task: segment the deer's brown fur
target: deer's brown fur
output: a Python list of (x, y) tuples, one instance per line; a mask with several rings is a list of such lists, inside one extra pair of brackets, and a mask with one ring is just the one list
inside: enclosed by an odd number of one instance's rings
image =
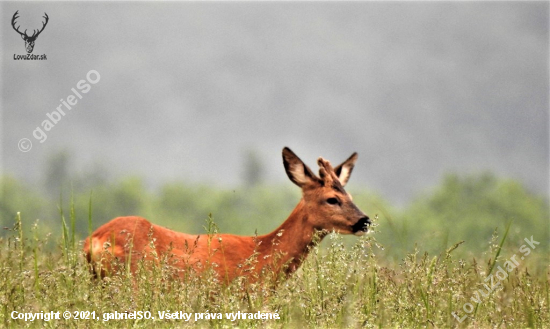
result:
[(302, 189), (303, 197), (287, 219), (273, 232), (259, 236), (240, 236), (228, 234), (194, 235), (177, 232), (151, 223), (144, 218), (133, 216), (116, 218), (97, 229), (90, 238), (85, 239), (84, 251), (92, 265), (101, 267), (101, 276), (116, 269), (111, 268), (113, 256), (123, 263), (128, 263), (134, 272), (140, 259), (154, 259), (153, 255), (169, 255), (169, 260), (172, 265), (183, 270), (190, 269), (200, 272), (212, 267), (222, 281), (229, 282), (239, 276), (246, 276), (253, 279), (259, 277), (262, 271), (269, 271), (276, 276), (282, 273), (288, 275), (297, 269), (315, 242), (314, 235), (318, 232), (321, 239), (329, 232), (334, 231), (345, 234), (361, 234), (367, 231), (370, 222), (368, 217), (356, 207), (350, 196), (343, 187), (347, 182), (357, 158), (356, 152), (342, 164), (334, 168), (325, 159), (319, 158), (319, 178), (289, 149), (283, 148), (283, 161), (287, 174), (292, 181)]

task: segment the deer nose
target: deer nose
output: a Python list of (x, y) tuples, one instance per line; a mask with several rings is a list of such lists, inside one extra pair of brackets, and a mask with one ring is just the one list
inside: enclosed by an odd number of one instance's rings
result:
[(353, 233), (362, 232), (367, 232), (368, 230), (368, 226), (372, 224), (369, 217), (365, 215), (365, 216), (361, 218), (352, 226), (353, 232)]
[(366, 214), (360, 221), (362, 220), (367, 224), (365, 225), (370, 226), (372, 223), (370, 219)]

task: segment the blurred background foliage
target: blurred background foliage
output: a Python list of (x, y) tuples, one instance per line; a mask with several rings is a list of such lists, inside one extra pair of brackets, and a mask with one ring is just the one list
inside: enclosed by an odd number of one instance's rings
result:
[[(61, 233), (60, 209), (67, 218), (73, 206), (76, 219), (76, 233), (82, 240), (88, 233), (88, 212), (91, 197), (93, 229), (118, 216), (135, 215), (144, 217), (157, 224), (179, 231), (197, 234), (204, 232), (205, 221), (211, 213), (221, 232), (245, 235), (264, 234), (274, 229), (286, 219), (300, 198), (300, 190), (291, 183), (280, 185), (271, 184), (262, 180), (262, 164), (252, 150), (243, 155), (244, 160), (241, 185), (233, 189), (223, 188), (218, 186), (177, 181), (169, 182), (155, 188), (148, 187), (142, 178), (130, 176), (118, 179), (109, 178), (108, 169), (97, 167), (78, 173), (68, 172), (70, 156), (66, 151), (53, 155), (44, 171), (43, 186), (29, 186), (7, 175), (1, 178), (0, 219), (2, 227), (12, 228), (17, 212), (21, 212), (25, 230), (39, 218), (41, 233), (52, 233), (54, 237)], [(518, 181), (497, 176), (489, 171), (468, 175), (446, 174), (437, 185), (419, 195), (406, 206), (394, 207), (373, 191), (362, 189), (350, 182), (347, 189), (354, 197), (354, 202), (375, 221), (375, 238), (380, 244), (380, 252), (387, 261), (401, 261), (407, 253), (418, 251), (438, 255), (460, 241), (466, 241), (454, 252), (464, 257), (479, 258), (489, 250), (495, 228), (501, 237), (508, 222), (513, 221), (504, 248), (511, 254), (517, 253), (525, 237), (540, 242), (536, 260), (549, 265), (549, 215), (548, 200), (545, 196), (534, 194)], [(345, 237), (346, 242), (353, 242), (355, 237)]]

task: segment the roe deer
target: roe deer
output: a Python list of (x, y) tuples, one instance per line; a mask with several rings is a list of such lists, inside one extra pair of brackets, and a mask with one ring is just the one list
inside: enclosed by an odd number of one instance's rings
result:
[[(93, 268), (103, 276), (112, 269), (112, 257), (116, 257), (120, 262), (128, 264), (132, 273), (136, 270), (139, 259), (156, 259), (150, 255), (169, 255), (172, 266), (180, 270), (192, 269), (200, 273), (211, 266), (220, 280), (228, 283), (241, 275), (255, 281), (265, 271), (277, 278), (281, 274), (288, 275), (296, 270), (318, 240), (314, 237), (317, 233), (320, 239), (333, 230), (340, 233), (362, 235), (371, 223), (368, 216), (359, 210), (343, 187), (347, 183), (357, 158), (357, 153), (352, 154), (347, 160), (334, 169), (328, 161), (318, 158), (319, 178), (290, 149), (285, 147), (282, 152), (284, 166), (289, 179), (301, 188), (303, 197), (287, 219), (275, 230), (269, 234), (258, 236), (240, 236), (228, 234), (211, 234), (193, 235), (177, 232), (151, 223), (145, 219), (135, 216), (115, 218), (97, 229), (85, 242), (83, 249)], [(254, 258), (254, 265), (247, 265), (249, 258)]]

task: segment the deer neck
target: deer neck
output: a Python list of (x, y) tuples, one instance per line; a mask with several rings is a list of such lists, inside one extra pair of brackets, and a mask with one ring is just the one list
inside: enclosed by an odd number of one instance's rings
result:
[(318, 238), (315, 237), (317, 230), (312, 226), (308, 220), (310, 216), (304, 201), (302, 198), (288, 218), (274, 231), (264, 236), (258, 237), (260, 244), (258, 249), (259, 255), (258, 259), (265, 260), (264, 266), (268, 265), (278, 272), (282, 270), (288, 275), (298, 269), (302, 262), (308, 254), (309, 250), (317, 244), (327, 234), (319, 232)]

